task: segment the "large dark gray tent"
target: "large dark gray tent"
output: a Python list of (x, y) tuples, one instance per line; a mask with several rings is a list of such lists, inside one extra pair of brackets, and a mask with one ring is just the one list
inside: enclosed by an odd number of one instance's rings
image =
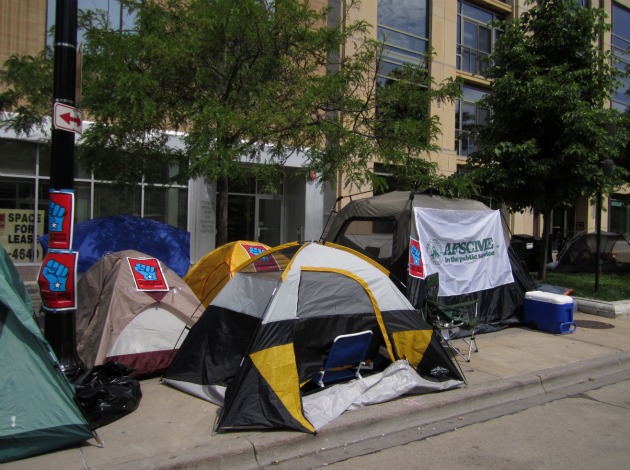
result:
[(2, 357), (0, 368), (0, 463), (24, 458), (69, 446), (94, 437), (85, 417), (74, 400), (74, 390), (63, 373), (53, 352), (38, 326), (33, 315), (33, 306), (26, 290), (4, 248), (0, 257), (0, 353)]
[[(492, 210), (481, 202), (469, 199), (453, 199), (425, 193), (415, 193), (407, 191), (396, 191), (373, 197), (353, 200), (340, 210), (330, 225), (325, 236), (326, 240), (352, 248), (377, 261), (390, 271), (402, 284), (401, 289), (417, 309), (422, 305), (424, 286), (422, 278), (408, 276), (410, 239), (419, 237), (413, 212), (418, 208), (445, 212), (451, 211), (464, 215), (468, 213), (482, 213)], [(524, 293), (535, 288), (513, 250), (508, 249), (509, 265), (507, 270), (511, 271), (513, 281), (485, 290), (445, 296), (440, 293), (440, 301), (447, 304), (475, 299), (479, 299), (479, 320), (481, 328), (489, 329), (494, 325), (508, 325), (522, 322), (522, 312)], [(452, 236), (453, 224), (442, 227), (433, 227), (434, 230), (441, 231), (447, 236)], [(505, 246), (509, 242), (505, 236)]]

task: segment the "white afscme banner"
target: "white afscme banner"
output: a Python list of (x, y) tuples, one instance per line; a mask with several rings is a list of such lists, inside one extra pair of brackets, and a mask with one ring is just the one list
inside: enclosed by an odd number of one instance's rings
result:
[(458, 295), (480, 291), (514, 282), (499, 212), (487, 210), (467, 211), (422, 208), (415, 208), (415, 218), (425, 276), (438, 271), (440, 280), (440, 296)]

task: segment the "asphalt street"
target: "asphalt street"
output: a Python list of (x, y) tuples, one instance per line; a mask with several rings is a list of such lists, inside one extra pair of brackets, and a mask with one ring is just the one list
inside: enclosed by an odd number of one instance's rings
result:
[(583, 469), (616, 470), (629, 467), (630, 451), (627, 442), (630, 431), (630, 380), (623, 380), (614, 384), (528, 407), (524, 410), (468, 425), (468, 416), (460, 417), (460, 426), (448, 432), (335, 463), (322, 465), (329, 469), (340, 470), (361, 468), (366, 469), (381, 469), (385, 466), (412, 469), (449, 469), (453, 470), (490, 469), (530, 470), (537, 469)]

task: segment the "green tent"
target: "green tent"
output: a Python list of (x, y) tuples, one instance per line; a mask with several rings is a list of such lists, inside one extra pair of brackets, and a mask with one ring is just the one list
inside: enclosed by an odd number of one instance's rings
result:
[(63, 448), (91, 438), (93, 434), (82, 412), (74, 400), (74, 389), (61, 370), (55, 355), (39, 329), (33, 314), (33, 306), (27, 291), (6, 251), (2, 249), (0, 256), (0, 354), (2, 358), (0, 362), (0, 397), (0, 462), (12, 461)]

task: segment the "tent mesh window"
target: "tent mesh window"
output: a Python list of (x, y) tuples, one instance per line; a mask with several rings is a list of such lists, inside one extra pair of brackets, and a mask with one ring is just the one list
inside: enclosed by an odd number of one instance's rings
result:
[(393, 248), (397, 226), (396, 220), (379, 218), (375, 220), (358, 219), (354, 219), (348, 222), (342, 230), (335, 242), (341, 245), (347, 246), (365, 254), (384, 265), (388, 265), (392, 263)]
[(340, 230), (334, 242), (341, 245), (346, 246), (362, 253), (374, 260), (389, 270), (392, 276), (399, 281), (404, 281), (407, 276), (407, 250), (397, 245), (399, 224), (395, 218), (380, 217), (376, 218), (353, 218), (347, 221)]

